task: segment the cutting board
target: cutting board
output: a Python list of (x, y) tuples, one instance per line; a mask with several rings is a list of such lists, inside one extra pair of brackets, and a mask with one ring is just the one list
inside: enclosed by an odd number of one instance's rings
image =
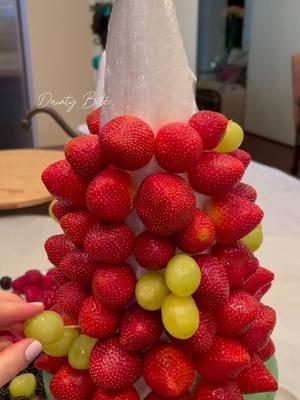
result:
[(34, 149), (19, 149), (15, 150), (0, 150), (0, 210), (9, 210), (35, 206), (51, 201), (52, 197), (44, 186), (41, 180), (41, 175), (46, 166), (64, 157), (62, 151), (58, 151)]

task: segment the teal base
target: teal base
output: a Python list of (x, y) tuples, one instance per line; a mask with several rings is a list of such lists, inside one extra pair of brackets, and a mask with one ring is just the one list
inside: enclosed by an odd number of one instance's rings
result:
[[(250, 395), (244, 396), (244, 400), (274, 400), (275, 396), (276, 393), (262, 393), (260, 394)], [(272, 357), (266, 364), (267, 367), (272, 374), (277, 381), (278, 379), (278, 367), (277, 362), (275, 357)], [(55, 400), (52, 396), (49, 389), (49, 383), (51, 378), (51, 374), (44, 373), (44, 379), (47, 396), (47, 400)]]
[(51, 394), (50, 392), (49, 385), (52, 375), (49, 374), (45, 372), (43, 372), (44, 383), (46, 391), (47, 396), (47, 400), (55, 400)]

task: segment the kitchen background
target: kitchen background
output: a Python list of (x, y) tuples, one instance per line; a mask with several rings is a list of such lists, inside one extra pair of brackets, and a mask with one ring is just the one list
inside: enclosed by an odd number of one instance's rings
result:
[[(198, 79), (197, 87), (200, 93), (211, 90), (220, 96), (220, 109), (228, 116), (243, 124), (247, 132), (293, 148), (296, 142), (296, 129), (294, 111), (291, 57), (300, 50), (300, 27), (298, 19), (300, 4), (298, 0), (288, 0), (283, 3), (279, 0), (175, 0), (182, 31), (190, 64)], [(110, 3), (106, 1), (70, 0), (0, 0), (0, 148), (33, 146), (42, 147), (63, 145), (67, 138), (61, 129), (49, 116), (41, 115), (34, 119), (31, 131), (21, 131), (19, 122), (27, 109), (37, 104), (42, 93), (51, 92), (54, 99), (62, 99), (70, 95), (79, 102), (71, 112), (67, 112), (66, 106), (58, 105), (54, 107), (76, 131), (84, 121), (88, 111), (81, 108), (82, 95), (95, 89), (95, 70), (92, 65), (101, 49), (91, 28), (93, 16), (91, 6), (97, 3)]]
[[(258, 203), (266, 212), (263, 223), (264, 245), (258, 254), (262, 265), (272, 269), (276, 275), (276, 282), (266, 301), (276, 309), (278, 314), (278, 326), (274, 334), (280, 371), (280, 386), (286, 387), (280, 393), (296, 393), (285, 398), (300, 398), (299, 363), (300, 358), (299, 337), (299, 299), (300, 195), (299, 181), (277, 169), (296, 174), (297, 170), (296, 136), (297, 126), (300, 137), (300, 0), (174, 0), (190, 65), (197, 78), (196, 94), (199, 105), (222, 111), (229, 117), (235, 119), (245, 127), (246, 135), (243, 147), (253, 155), (254, 160), (248, 168), (243, 181), (256, 188), (259, 194)], [(75, 98), (79, 103), (68, 113), (65, 105), (53, 106), (75, 131), (84, 123), (88, 111), (81, 108), (82, 95), (96, 88), (96, 66), (102, 49), (97, 35), (92, 31), (96, 0), (0, 0), (0, 149), (24, 147), (46, 148), (48, 150), (0, 151), (0, 243), (1, 265), (0, 282), (7, 275), (14, 277), (22, 275), (27, 269), (38, 268), (45, 272), (50, 266), (42, 246), (49, 236), (61, 233), (60, 226), (48, 217), (48, 207), (52, 198), (41, 183), (40, 176), (45, 166), (63, 157), (63, 144), (70, 138), (48, 115), (40, 114), (34, 117), (31, 129), (21, 130), (20, 122), (27, 110), (37, 104), (42, 93), (52, 92), (54, 99)], [(102, 15), (105, 19), (109, 10), (102, 7)], [(103, 0), (102, 6), (110, 0)]]

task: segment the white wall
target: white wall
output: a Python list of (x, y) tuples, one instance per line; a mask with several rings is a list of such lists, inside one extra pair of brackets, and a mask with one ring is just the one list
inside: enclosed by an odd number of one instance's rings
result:
[(198, 8), (199, 0), (174, 0), (176, 8), (178, 18), (184, 41), (188, 59), (192, 70), (196, 73), (197, 61), (197, 52), (198, 30)]
[(247, 98), (246, 103), (246, 129), (251, 132), (293, 146), (295, 142), (295, 131), (293, 115), (291, 61), (291, 56), (300, 51), (300, 25), (299, 21), (300, 11), (300, 0), (253, 0), (253, 13), (252, 18)]
[[(23, 0), (27, 17), (28, 41), (32, 67), (33, 92), (32, 105), (37, 104), (40, 94), (51, 90), (55, 99), (60, 100), (69, 95), (74, 96), (78, 104), (71, 112), (67, 112), (65, 106), (53, 106), (75, 130), (85, 119), (88, 111), (82, 109), (82, 98), (85, 93), (94, 89), (93, 72), (91, 64), (93, 53), (93, 40), (90, 26), (92, 15), (89, 10), (89, 0)], [(36, 117), (37, 125), (37, 131), (36, 146), (43, 147), (63, 144), (68, 138), (61, 129), (49, 116), (42, 114)]]

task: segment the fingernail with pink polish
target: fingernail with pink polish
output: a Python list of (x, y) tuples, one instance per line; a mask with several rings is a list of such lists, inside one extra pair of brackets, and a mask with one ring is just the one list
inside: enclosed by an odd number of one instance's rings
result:
[(42, 306), (45, 304), (41, 302), (32, 302), (28, 304), (30, 304), (36, 306)]
[(25, 352), (25, 358), (27, 362), (31, 362), (32, 361), (41, 353), (42, 349), (42, 344), (38, 341), (34, 341), (28, 346)]

